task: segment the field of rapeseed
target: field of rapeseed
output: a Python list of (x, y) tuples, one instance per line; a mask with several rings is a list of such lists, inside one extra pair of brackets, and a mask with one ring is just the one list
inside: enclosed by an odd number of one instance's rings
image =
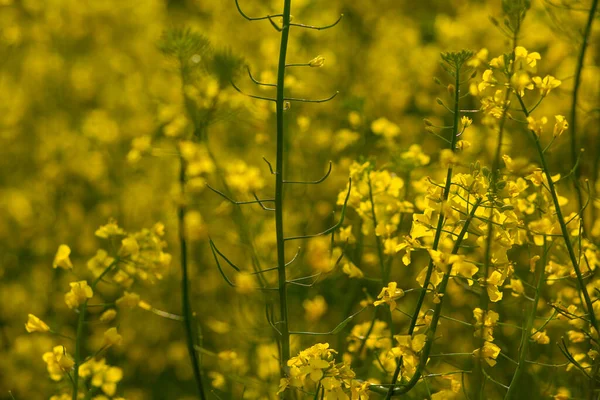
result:
[(597, 0), (450, 0), (446, 1), (352, 0), (0, 0), (0, 400), (306, 399), (345, 400), (390, 399), (600, 399), (600, 185), (600, 14)]

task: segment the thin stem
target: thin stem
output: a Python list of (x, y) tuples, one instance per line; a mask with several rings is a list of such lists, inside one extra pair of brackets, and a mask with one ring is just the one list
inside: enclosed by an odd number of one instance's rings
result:
[(538, 267), (539, 271), (538, 276), (538, 281), (534, 300), (531, 306), (531, 311), (524, 330), (523, 331), (519, 349), (520, 351), (519, 358), (515, 372), (507, 392), (505, 396), (505, 400), (512, 399), (517, 392), (519, 380), (525, 369), (527, 352), (529, 346), (532, 328), (536, 315), (537, 307), (541, 294), (541, 289), (544, 282), (544, 278), (547, 255), (547, 240), (544, 236), (543, 253), (541, 263), (538, 263)]
[[(570, 234), (565, 221), (560, 205), (557, 193), (555, 187), (539, 138), (535, 132), (531, 130), (531, 135), (534, 140), (542, 166), (548, 185), (549, 189), (554, 205), (556, 214), (570, 259), (576, 274), (578, 283), (586, 304), (592, 326), (599, 332), (598, 321), (596, 317), (591, 299), (586, 287), (574, 249), (570, 239)], [(529, 117), (529, 113), (524, 104), (521, 97), (517, 93), (517, 97), (521, 105), (522, 110), (526, 117)]]
[[(570, 144), (571, 152), (571, 160), (574, 166), (576, 164), (578, 156), (576, 131), (577, 123), (577, 115), (576, 110), (578, 101), (579, 89), (581, 83), (581, 79), (586, 53), (594, 19), (598, 4), (598, 0), (592, 0), (591, 8), (588, 15), (588, 19), (584, 30), (581, 47), (579, 54), (575, 74), (571, 108), (570, 110), (571, 138)], [(575, 169), (575, 175), (574, 184), (577, 196), (578, 204), (580, 209), (582, 208), (583, 200), (581, 191), (578, 182), (580, 175), (579, 169)]]
[[(80, 305), (79, 312), (75, 343), (75, 349), (74, 364), (73, 368), (74, 374), (72, 381), (73, 385), (73, 389), (72, 400), (78, 400), (79, 378), (79, 370), (81, 363), (82, 342), (85, 323), (85, 316), (89, 298), (84, 303)], [(117, 265), (121, 258), (116, 257), (114, 261), (93, 281), (90, 287), (93, 291), (104, 276), (108, 273)]]
[[(392, 385), (388, 388), (374, 385), (369, 388), (377, 393), (382, 393), (382, 388), (387, 392), (386, 399), (390, 399), (393, 395), (406, 393), (417, 384), (424, 370), (432, 348), (441, 313), (444, 300), (448, 295), (440, 296), (440, 301), (435, 306), (424, 347), (421, 352), (420, 359), (415, 372), (409, 381), (405, 384), (398, 387), (395, 380), (392, 381)], [(450, 254), (457, 254), (460, 248), (460, 244), (467, 232), (469, 226), (482, 199), (479, 199), (474, 205), (469, 216), (465, 221), (464, 225)], [(438, 287), (438, 293), (445, 293), (446, 288), (452, 271), (447, 271)], [(400, 358), (394, 375), (397, 381), (399, 370), (402, 364), (402, 358)]]
[(195, 337), (192, 323), (194, 319), (190, 301), (188, 268), (187, 255), (187, 243), (185, 235), (185, 220), (186, 208), (183, 197), (185, 193), (185, 182), (186, 164), (184, 158), (180, 156), (180, 166), (179, 181), (182, 201), (178, 207), (178, 233), (180, 245), (182, 278), (181, 282), (182, 292), (182, 311), (186, 336), (188, 351), (200, 399), (206, 400), (201, 374), (198, 354), (195, 350)]
[[(455, 73), (455, 84), (454, 111), (451, 110), (453, 114), (453, 126), (450, 145), (450, 150), (455, 151), (458, 135), (459, 122), (460, 72), (460, 66), (457, 65)], [(427, 291), (423, 290), (419, 295), (416, 306), (409, 325), (408, 335), (412, 335), (416, 327), (417, 320), (421, 309), (424, 302)], [(440, 212), (436, 231), (432, 247), (433, 250), (437, 250), (440, 241), (445, 218), (443, 207), (440, 207)], [(452, 180), (453, 169), (451, 164), (447, 171), (446, 181), (443, 193), (443, 199), (442, 204), (446, 202), (449, 196)], [(395, 385), (398, 379), (402, 363), (399, 359), (391, 382), (391, 386), (387, 392), (386, 400), (390, 399), (394, 391)], [(423, 288), (428, 288), (434, 267), (433, 261), (431, 257), (423, 284)]]
[[(290, 24), (291, 0), (284, 0), (284, 5), (282, 23), (277, 80), (276, 106), (277, 122), (276, 167), (275, 176), (276, 180), (275, 195), (275, 215), (277, 248), (278, 282), (280, 313), (279, 333), (280, 351), (280, 374), (282, 378), (286, 377), (287, 363), (290, 357), (290, 337), (288, 321), (286, 264), (283, 219), (283, 206), (284, 184), (283, 176), (285, 139), (284, 132), (284, 85), (286, 61)], [(282, 398), (289, 397), (284, 391)]]

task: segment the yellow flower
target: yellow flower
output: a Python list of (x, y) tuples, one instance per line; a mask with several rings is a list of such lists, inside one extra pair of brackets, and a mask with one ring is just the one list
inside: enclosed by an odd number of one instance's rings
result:
[(100, 319), (100, 321), (105, 323), (111, 321), (116, 317), (117, 313), (115, 309), (108, 309), (102, 313), (99, 319)]
[(477, 88), (479, 92), (483, 91), (487, 88), (496, 86), (497, 80), (493, 75), (493, 71), (492, 69), (488, 69), (483, 73), (482, 78), (482, 82), (480, 82)]
[(532, 329), (531, 333), (532, 331), (531, 339), (539, 344), (549, 344), (551, 339), (547, 336), (546, 331), (537, 331), (536, 329)]
[(396, 300), (397, 300), (404, 296), (404, 291), (397, 288), (397, 282), (390, 282), (387, 287), (383, 287), (381, 291), (377, 298), (381, 300), (374, 301), (373, 305), (377, 307), (382, 304), (387, 303), (392, 311), (396, 309)]
[(106, 239), (115, 236), (120, 236), (125, 234), (125, 231), (119, 227), (116, 221), (111, 218), (108, 223), (102, 226), (95, 231), (95, 236)]
[(482, 357), (489, 365), (493, 367), (496, 363), (496, 359), (499, 354), (501, 349), (496, 345), (492, 342), (486, 341), (482, 348), (474, 350), (472, 354), (476, 357)]
[(312, 322), (317, 321), (327, 312), (328, 306), (323, 296), (317, 295), (312, 300), (308, 299), (304, 300), (303, 305), (305, 312), (305, 317), (307, 320)]
[(140, 301), (140, 297), (138, 294), (131, 292), (125, 291), (123, 296), (120, 298), (116, 300), (116, 305), (121, 308), (130, 308), (132, 309), (137, 307)]
[(119, 251), (119, 256), (123, 257), (132, 256), (136, 256), (139, 252), (140, 248), (136, 238), (132, 236), (127, 236), (129, 237), (124, 238), (121, 243), (121, 247)]
[(533, 71), (537, 65), (537, 61), (541, 59), (540, 53), (536, 52), (528, 52), (525, 48), (521, 46), (517, 46), (515, 49), (515, 65), (517, 70), (524, 69), (531, 71)]
[(50, 330), (49, 326), (40, 319), (34, 315), (32, 314), (28, 314), (28, 320), (26, 324), (25, 325), (27, 332), (31, 333), (34, 332), (42, 332), (42, 333), (50, 331)]
[(536, 134), (536, 136), (540, 137), (542, 133), (543, 129), (543, 125), (547, 123), (548, 119), (545, 116), (538, 120), (530, 116), (528, 117), (527, 118), (528, 124), (528, 128)]
[(533, 90), (534, 86), (530, 77), (528, 73), (523, 71), (518, 71), (512, 75), (511, 80), (511, 85), (522, 98), (525, 94), (525, 89)]
[(72, 250), (66, 244), (61, 244), (58, 249), (53, 262), (53, 268), (57, 268), (59, 267), (65, 269), (72, 269), (73, 267), (72, 263), (69, 257)]
[(400, 134), (400, 128), (394, 123), (383, 117), (372, 122), (371, 129), (374, 134), (383, 136), (387, 139), (392, 139)]
[(556, 88), (561, 85), (562, 82), (559, 80), (554, 78), (553, 76), (548, 75), (542, 79), (542, 78), (538, 76), (532, 78), (532, 80), (535, 84), (535, 86), (539, 89), (542, 96), (546, 96), (551, 90)]
[(475, 325), (474, 337), (482, 337), (486, 341), (493, 341), (493, 331), (499, 319), (499, 314), (491, 310), (485, 311), (479, 308), (474, 308), (473, 313), (475, 320)]
[(442, 168), (449, 168), (453, 166), (458, 160), (457, 156), (456, 155), (452, 150), (448, 149), (444, 149), (440, 151), (440, 159), (439, 157), (440, 164)]
[(123, 340), (122, 336), (117, 332), (117, 328), (115, 327), (111, 327), (104, 332), (104, 338), (102, 347), (109, 347), (115, 345), (121, 345)]
[(325, 59), (323, 56), (319, 55), (313, 59), (308, 63), (310, 67), (321, 67), (324, 65)]
[(555, 120), (556, 120), (554, 128), (553, 135), (554, 137), (558, 137), (561, 136), (564, 131), (568, 129), (568, 123), (565, 117), (561, 115), (555, 115)]
[(519, 279), (510, 279), (510, 284), (505, 287), (508, 288), (512, 289), (512, 291), (511, 295), (515, 297), (519, 297), (525, 293), (525, 290), (522, 281)]
[(72, 309), (79, 307), (83, 303), (88, 299), (93, 297), (93, 292), (92, 288), (88, 285), (87, 281), (81, 281), (77, 282), (70, 282), (71, 290), (65, 294), (65, 301), (68, 307)]
[(47, 365), (47, 370), (49, 374), (51, 379), (55, 381), (60, 381), (63, 377), (64, 374), (70, 372), (74, 364), (73, 359), (68, 355), (64, 346), (59, 345), (54, 347), (52, 351), (44, 353), (43, 358)]
[(360, 278), (364, 277), (364, 273), (357, 267), (351, 262), (347, 262), (342, 266), (342, 271), (351, 278)]
[(466, 116), (462, 116), (460, 121), (461, 121), (463, 131), (471, 125), (473, 121), (472, 119)]
[(486, 287), (487, 293), (489, 297), (491, 302), (497, 302), (501, 300), (503, 296), (502, 292), (499, 290), (499, 286), (501, 286), (504, 280), (501, 273), (497, 271), (493, 271), (489, 278), (485, 280), (482, 277), (483, 283)]
[(251, 274), (246, 272), (242, 272), (235, 275), (235, 283), (237, 292), (243, 294), (247, 294), (253, 292), (256, 288), (255, 277)]

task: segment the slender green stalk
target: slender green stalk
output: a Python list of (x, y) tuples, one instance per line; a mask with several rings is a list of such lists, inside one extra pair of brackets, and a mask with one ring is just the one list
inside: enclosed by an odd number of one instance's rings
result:
[[(501, 155), (502, 145), (508, 113), (508, 106), (512, 91), (508, 88), (505, 93), (504, 104), (506, 105), (503, 111), (498, 128), (498, 139), (492, 162), (492, 169), (490, 179), (488, 197), (492, 200), (491, 204), (490, 215), (487, 225), (487, 236), (485, 242), (484, 266), (482, 270), (482, 275), (486, 280), (489, 275), (489, 268), (491, 260), (492, 241), (494, 234), (493, 215), (497, 193), (496, 185), (498, 181)], [(518, 22), (513, 32), (512, 45), (512, 59), (515, 59), (515, 50), (517, 46), (518, 35), (520, 30), (520, 22)], [(481, 353), (477, 360), (477, 367), (472, 377), (476, 382), (481, 379), (483, 367)], [(480, 309), (487, 313), (489, 299), (486, 290), (483, 290), (480, 299)], [(479, 343), (480, 347), (482, 346), (484, 341), (483, 336), (484, 323), (482, 324)], [(509, 82), (514, 71), (514, 62), (509, 72)], [(483, 387), (481, 387), (480, 396), (483, 394)], [(478, 384), (473, 386), (477, 388)]]
[[(575, 74), (570, 113), (571, 134), (570, 139), (571, 160), (573, 165), (576, 166), (578, 157), (577, 138), (576, 134), (577, 124), (577, 107), (580, 84), (581, 84), (581, 77), (584, 65), (586, 50), (587, 50), (589, 38), (591, 34), (594, 19), (598, 4), (598, 0), (592, 0), (592, 2), (587, 21), (583, 34), (580, 52), (579, 53)], [(583, 205), (583, 200), (581, 190), (578, 184), (578, 182), (580, 175), (580, 169), (576, 167), (575, 172), (574, 186), (576, 191), (579, 209), (582, 209)]]
[[(284, 5), (281, 32), (281, 37), (277, 78), (276, 109), (277, 127), (276, 164), (275, 212), (276, 232), (277, 250), (278, 280), (280, 315), (279, 328), (280, 334), (280, 373), (282, 378), (286, 376), (287, 362), (290, 357), (290, 342), (287, 300), (287, 286), (284, 231), (283, 222), (283, 206), (284, 184), (283, 177), (285, 136), (284, 135), (284, 84), (287, 52), (290, 24), (291, 0), (284, 0)], [(286, 397), (287, 391), (281, 394)]]
[[(82, 363), (81, 360), (83, 333), (85, 325), (85, 317), (89, 299), (85, 299), (87, 300), (79, 306), (79, 314), (76, 334), (75, 343), (74, 368), (73, 387), (72, 400), (78, 400), (79, 382), (79, 369)], [(120, 260), (121, 259), (117, 257), (92, 283), (90, 287), (94, 291), (96, 287), (103, 277), (113, 269), (117, 265)]]
[(519, 381), (525, 369), (527, 353), (529, 346), (533, 324), (535, 320), (537, 308), (541, 294), (541, 289), (544, 282), (547, 254), (547, 245), (546, 238), (544, 235), (544, 240), (542, 260), (538, 265), (538, 280), (534, 300), (531, 306), (531, 311), (524, 330), (522, 334), (521, 342), (519, 348), (520, 353), (516, 369), (507, 392), (505, 396), (505, 400), (509, 400), (515, 396), (518, 390)]
[[(543, 150), (541, 143), (537, 134), (533, 131), (530, 132), (536, 146), (542, 167), (554, 205), (557, 219), (561, 228), (561, 232), (572, 264), (575, 271), (579, 287), (582, 292), (591, 324), (598, 332), (600, 332), (598, 323), (590, 296), (585, 284), (577, 258), (572, 244), (570, 239), (570, 235), (560, 205), (557, 193), (555, 187)], [(517, 94), (522, 110), (527, 118), (530, 114), (521, 97)]]
[[(452, 135), (450, 145), (450, 150), (455, 151), (458, 137), (459, 120), (460, 82), (460, 67), (457, 62), (455, 73), (455, 85), (453, 117), (453, 124)], [(430, 281), (434, 268), (433, 260), (430, 258), (425, 278), (423, 284), (424, 290), (420, 292), (415, 309), (411, 319), (408, 331), (408, 335), (412, 335), (414, 332), (421, 308), (422, 308)], [(437, 250), (441, 238), (442, 230), (445, 218), (443, 207), (440, 207), (440, 211), (432, 248), (433, 250)], [(452, 181), (453, 169), (451, 164), (447, 171), (447, 175), (444, 190), (442, 196), (442, 205), (448, 200)], [(392, 378), (391, 385), (387, 393), (386, 399), (390, 399), (392, 395), (401, 369), (402, 361), (400, 357), (397, 363), (396, 369)]]
[[(386, 400), (389, 400), (392, 396), (406, 393), (416, 385), (421, 377), (427, 363), (433, 344), (444, 300), (448, 295), (440, 296), (440, 301), (435, 306), (425, 344), (421, 352), (419, 363), (414, 374), (408, 382), (398, 387), (395, 381), (389, 388), (385, 387), (372, 385), (370, 389), (375, 392), (380, 393), (386, 393)], [(479, 206), (483, 199), (479, 198), (473, 206), (458, 236), (450, 254), (457, 254), (464, 238)], [(444, 293), (451, 275), (450, 269), (444, 275), (441, 282), (438, 287), (439, 293)], [(401, 357), (398, 363), (397, 370), (401, 368), (402, 362)]]
[(198, 391), (199, 399), (206, 400), (201, 374), (199, 358), (195, 348), (196, 342), (196, 338), (194, 334), (193, 323), (194, 319), (190, 301), (188, 268), (187, 255), (187, 243), (185, 235), (185, 220), (186, 208), (184, 196), (185, 192), (185, 178), (186, 164), (184, 159), (180, 156), (180, 167), (179, 176), (180, 190), (182, 198), (178, 207), (178, 233), (180, 245), (180, 250), (182, 277), (181, 283), (182, 291), (182, 312), (184, 319), (184, 327), (186, 335), (187, 346)]
[[(382, 285), (386, 285), (389, 278), (389, 271), (385, 268), (383, 248), (380, 237), (375, 233), (376, 245), (377, 249), (381, 275)], [(374, 232), (377, 228), (377, 219), (371, 181), (370, 174), (370, 170), (366, 171), (368, 184), (369, 188), (369, 197), (371, 205), (371, 215), (373, 222), (373, 226)]]

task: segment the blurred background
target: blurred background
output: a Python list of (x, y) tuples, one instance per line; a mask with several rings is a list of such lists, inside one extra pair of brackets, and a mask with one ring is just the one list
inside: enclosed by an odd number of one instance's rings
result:
[[(213, 110), (197, 160), (200, 173), (188, 188), (186, 229), (189, 239), (193, 304), (202, 328), (206, 378), (221, 398), (274, 398), (279, 381), (276, 346), (263, 309), (270, 296), (225, 285), (208, 246), (208, 235), (241, 267), (250, 271), (254, 255), (264, 267), (275, 266), (275, 238), (273, 217), (255, 205), (239, 210), (205, 187), (205, 182), (222, 189), (224, 179), (235, 198), (248, 201), (254, 192), (270, 198), (275, 184), (262, 157), (275, 162), (275, 116), (272, 104), (247, 98), (206, 72), (186, 78), (183, 86), (178, 66), (158, 49), (164, 31), (187, 28), (210, 39), (212, 48), (242, 58), (259, 81), (274, 82), (280, 37), (268, 21), (248, 22), (238, 14), (233, 0), (144, 1), (0, 0), (0, 398), (31, 399), (45, 399), (69, 387), (68, 382), (54, 383), (49, 378), (41, 355), (57, 344), (70, 344), (55, 336), (25, 333), (26, 314), (33, 313), (63, 334), (73, 336), (77, 317), (62, 300), (74, 275), (52, 269), (52, 260), (59, 244), (69, 244), (76, 276), (88, 277), (86, 263), (104, 243), (93, 232), (112, 217), (127, 231), (135, 231), (163, 221), (173, 262), (170, 271), (156, 284), (136, 282), (131, 289), (156, 308), (180, 313), (176, 206), (179, 199), (177, 145), (195, 123), (187, 111), (191, 104), (199, 110)], [(345, 189), (351, 162), (369, 159), (407, 180), (441, 176), (439, 166), (420, 168), (414, 175), (396, 159), (416, 143), (435, 165), (441, 142), (424, 130), (424, 117), (441, 125), (450, 121), (435, 99), (446, 96), (446, 88), (435, 83), (433, 77), (448, 80), (439, 66), (440, 52), (469, 49), (488, 60), (510, 50), (510, 41), (490, 21), (490, 16), (503, 20), (499, 1), (454, 0), (399, 1), (292, 0), (294, 22), (317, 25), (330, 24), (343, 12), (344, 18), (336, 28), (323, 31), (292, 29), (288, 54), (289, 63), (305, 63), (321, 54), (326, 59), (323, 68), (290, 68), (285, 81), (289, 96), (320, 99), (340, 91), (333, 101), (322, 104), (294, 103), (286, 113), (286, 169), (289, 180), (319, 179), (333, 161), (332, 175), (322, 186), (292, 187), (286, 193), (286, 231), (293, 235), (318, 232), (332, 224), (339, 213), (338, 196)], [(124, 369), (118, 393), (129, 399), (193, 399), (194, 385), (181, 324), (139, 309), (119, 313), (118, 325), (125, 342), (106, 356), (111, 363)], [(555, 76), (564, 82), (540, 107), (540, 115), (568, 114), (577, 51), (589, 1), (533, 1), (522, 31), (520, 45), (541, 54), (539, 74)], [(375, 297), (380, 289), (376, 282), (356, 280), (336, 269), (311, 288), (290, 288), (290, 313), (294, 330), (328, 331), (358, 307), (366, 292)], [(581, 91), (579, 133), (584, 152), (581, 173), (598, 186), (598, 148), (599, 28), (592, 34)], [(293, 277), (328, 270), (332, 263), (329, 237), (304, 242)], [(472, 143), (464, 161), (488, 163), (496, 136), (481, 125), (475, 112), (474, 123), (462, 138)], [(535, 159), (529, 138), (520, 130), (507, 130), (505, 153)], [(564, 174), (570, 170), (568, 133), (549, 152), (553, 170)], [(281, 13), (282, 1), (239, 0), (248, 16)], [(343, 354), (349, 328), (339, 337), (308, 337), (295, 341), (292, 352), (326, 339)], [(377, 277), (374, 242), (367, 236), (361, 271)], [(244, 70), (234, 78), (244, 92), (270, 97), (272, 91), (254, 86)], [(392, 275), (413, 282), (420, 268), (407, 270), (397, 259)], [(90, 323), (87, 349), (98, 348), (104, 329)], [(101, 292), (108, 302), (119, 296), (109, 286)], [(464, 107), (479, 109), (478, 100), (467, 98)], [(361, 219), (350, 210), (346, 227)], [(287, 253), (293, 255), (298, 244), (292, 243)], [(463, 314), (469, 319), (473, 308), (466, 307)], [(572, 198), (567, 185), (562, 194)], [(356, 293), (352, 300), (343, 293)]]

